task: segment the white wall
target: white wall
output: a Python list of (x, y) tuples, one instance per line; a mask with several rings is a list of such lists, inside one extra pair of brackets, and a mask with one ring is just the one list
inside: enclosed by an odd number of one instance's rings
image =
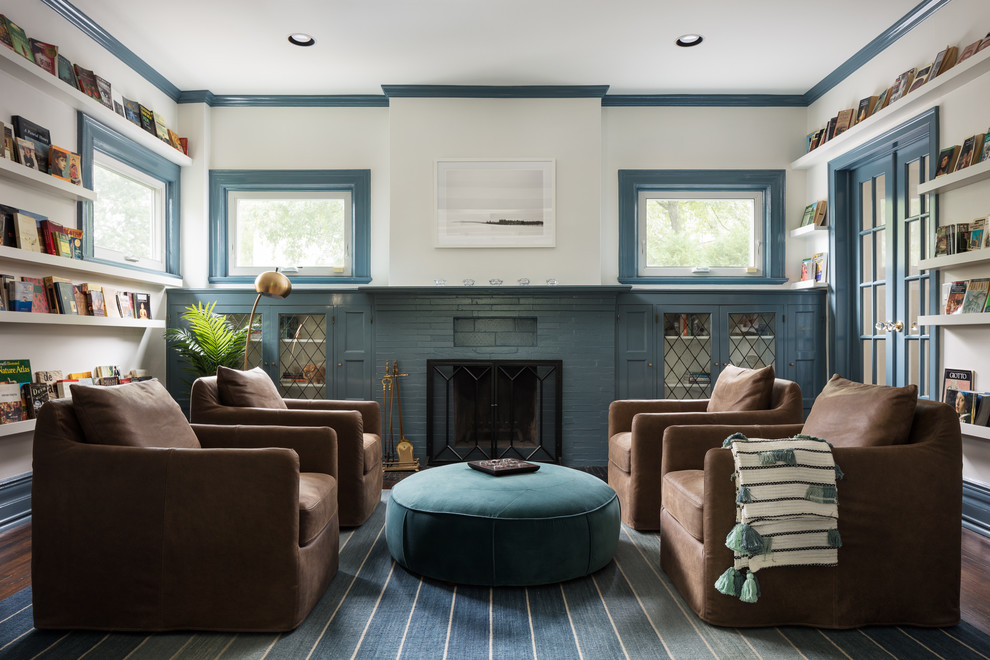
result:
[[(891, 85), (896, 77), (905, 70), (930, 64), (938, 52), (949, 45), (956, 45), (960, 50), (985, 35), (990, 25), (990, 4), (983, 0), (953, 0), (925, 21), (825, 95), (808, 109), (806, 134), (822, 126), (841, 109), (857, 106), (860, 99), (880, 92)], [(940, 146), (959, 144), (967, 137), (987, 130), (989, 120), (985, 112), (990, 96), (990, 83), (985, 76), (978, 81), (948, 94), (936, 94), (906, 113), (892, 113), (892, 117), (869, 130), (857, 144), (898, 125), (934, 106), (939, 106)], [(990, 356), (983, 347), (987, 331), (985, 326), (942, 328), (940, 366), (973, 369), (976, 389), (990, 391)], [(939, 223), (945, 225), (990, 215), (990, 183), (982, 183), (939, 195)], [(964, 436), (964, 478), (990, 486), (990, 441)], [(986, 264), (941, 271), (941, 281), (990, 276)], [(815, 195), (824, 197), (827, 187), (827, 163), (809, 170), (807, 188)]]
[[(525, 276), (537, 284), (554, 277), (563, 285), (596, 285), (600, 283), (601, 99), (435, 99), (401, 98), (391, 100), (389, 111), (389, 162), (391, 171), (388, 284), (393, 285), (431, 285), (437, 277), (456, 285), (466, 278), (475, 279), (479, 285), (498, 277), (508, 285)], [(466, 249), (434, 248), (435, 211), (434, 207), (435, 161), (439, 159), (516, 159), (555, 159), (556, 169), (556, 248)]]

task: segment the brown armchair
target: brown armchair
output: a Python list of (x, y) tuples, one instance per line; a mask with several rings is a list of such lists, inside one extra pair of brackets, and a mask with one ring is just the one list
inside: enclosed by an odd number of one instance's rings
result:
[[(288, 631), (299, 625), (322, 596), (338, 568), (338, 533), (335, 434), (330, 428), (190, 426), (177, 405), (157, 381), (117, 386), (167, 406), (152, 410), (127, 395), (121, 404), (102, 405), (74, 386), (73, 398), (50, 401), (40, 411), (34, 436), (32, 502), (32, 579), (35, 628), (143, 631), (177, 630)], [(115, 388), (85, 388), (109, 390), (95, 394), (116, 396)]]
[[(721, 445), (728, 436), (738, 431), (751, 438), (784, 438), (811, 427), (807, 425), (761, 426), (669, 426), (664, 437), (662, 478), (664, 482), (661, 530), (661, 566), (695, 613), (709, 624), (728, 626), (805, 625), (828, 628), (848, 628), (871, 625), (949, 626), (959, 622), (962, 475), (960, 426), (952, 407), (941, 403), (918, 399), (913, 415), (904, 415), (911, 425), (902, 443), (883, 446), (835, 446), (832, 457), (845, 475), (837, 484), (841, 542), (837, 567), (795, 566), (769, 567), (759, 572), (761, 596), (754, 604), (718, 592), (714, 585), (724, 571), (733, 565), (733, 552), (726, 547), (726, 538), (736, 521), (733, 455)], [(873, 415), (874, 430), (882, 434), (893, 425)], [(847, 427), (856, 425), (836, 414), (831, 422)], [(846, 411), (855, 416), (854, 403)], [(811, 433), (829, 440), (829, 434)]]
[(801, 390), (795, 382), (781, 379), (773, 379), (768, 409), (759, 410), (733, 410), (721, 412), (708, 412), (709, 399), (689, 400), (660, 399), (656, 400), (618, 400), (610, 404), (608, 418), (608, 483), (619, 495), (622, 521), (637, 530), (655, 530), (660, 528), (660, 515), (662, 484), (660, 477), (662, 446), (665, 441), (665, 428), (675, 425), (732, 424), (775, 424), (800, 423), (803, 416)]
[(358, 526), (367, 520), (380, 502), (383, 483), (381, 424), (381, 408), (375, 401), (354, 401), (281, 399), (287, 408), (253, 407), (224, 404), (219, 390), (217, 376), (199, 378), (193, 383), (190, 401), (190, 421), (199, 424), (237, 424), (299, 426), (328, 426), (336, 432), (338, 444), (338, 504), (341, 527)]

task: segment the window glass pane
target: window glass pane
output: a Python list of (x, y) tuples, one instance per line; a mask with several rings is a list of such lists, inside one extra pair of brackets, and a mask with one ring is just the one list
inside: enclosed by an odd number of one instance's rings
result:
[(646, 268), (691, 268), (697, 266), (706, 266), (714, 268), (748, 268), (757, 266), (758, 218), (762, 209), (760, 198), (672, 198), (650, 197), (645, 200), (646, 226)]
[(237, 199), (236, 204), (236, 264), (241, 267), (291, 266), (345, 268), (346, 262), (345, 200), (339, 199)]
[(161, 269), (164, 263), (164, 184), (134, 171), (122, 163), (113, 162), (108, 158), (94, 164), (94, 190), (99, 194), (93, 208), (93, 228), (94, 254), (98, 257), (124, 261)]

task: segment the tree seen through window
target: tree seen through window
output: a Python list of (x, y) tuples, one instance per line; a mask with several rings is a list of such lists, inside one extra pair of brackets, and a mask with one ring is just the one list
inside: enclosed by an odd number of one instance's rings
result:
[(646, 251), (648, 267), (692, 267), (697, 266), (746, 268), (755, 265), (753, 234), (756, 209), (753, 199), (662, 199), (652, 198), (647, 200)]

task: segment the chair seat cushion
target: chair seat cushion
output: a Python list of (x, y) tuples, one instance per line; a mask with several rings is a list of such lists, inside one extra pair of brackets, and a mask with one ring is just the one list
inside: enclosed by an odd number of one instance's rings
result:
[(218, 396), (221, 404), (227, 406), (284, 409), (288, 408), (276, 387), (267, 373), (259, 367), (245, 371), (219, 366), (217, 370), (217, 380)]
[(608, 461), (627, 474), (631, 472), (631, 432), (622, 432), (614, 435), (609, 439), (608, 448)]
[(332, 476), (321, 473), (299, 473), (299, 545), (304, 546), (316, 538), (332, 519), (337, 510), (337, 482)]
[(917, 402), (917, 386), (913, 384), (902, 387), (872, 385), (850, 381), (835, 374), (815, 400), (801, 433), (822, 438), (834, 446), (853, 447), (885, 446), (902, 444), (908, 441)]
[(662, 492), (662, 499), (663, 507), (671, 516), (677, 520), (686, 531), (699, 541), (703, 541), (704, 470), (682, 470), (668, 473), (664, 476)]
[(382, 449), (380, 437), (377, 434), (363, 433), (363, 455), (364, 464), (363, 468), (364, 474), (367, 474), (379, 466), (382, 460)]
[(775, 371), (773, 365), (757, 369), (742, 368), (727, 364), (718, 376), (707, 407), (708, 412), (742, 411), (749, 410), (766, 410), (770, 408), (775, 377)]
[(87, 443), (135, 447), (176, 448), (200, 448), (200, 443), (179, 406), (160, 382), (153, 380), (113, 386), (70, 385), (76, 415), (83, 430), (84, 438)]

